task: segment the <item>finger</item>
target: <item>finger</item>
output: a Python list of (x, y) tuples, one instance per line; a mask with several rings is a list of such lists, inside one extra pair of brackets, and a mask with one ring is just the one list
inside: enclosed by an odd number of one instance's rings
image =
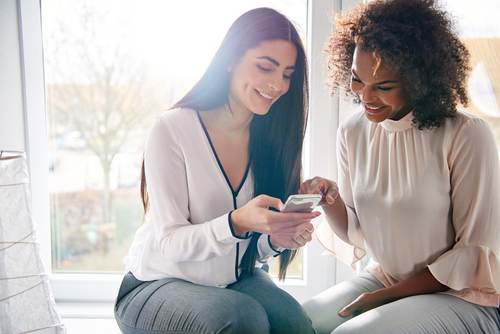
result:
[(316, 194), (321, 192), (325, 186), (325, 181), (324, 179), (315, 177), (311, 182), (308, 187), (307, 192), (309, 194)]
[(273, 212), (271, 211), (267, 213), (269, 218), (271, 219), (272, 223), (281, 224), (285, 224), (289, 226), (293, 226), (307, 222), (308, 223), (322, 214), (318, 211), (314, 211), (310, 213), (290, 212)]
[(335, 200), (338, 196), (338, 188), (336, 184), (332, 185), (327, 189), (325, 199), (328, 204), (333, 204)]
[(313, 177), (315, 178), (303, 182), (300, 188), (300, 193), (307, 194), (315, 194), (320, 193), (321, 189), (323, 188), (325, 183), (325, 179), (318, 177)]
[(284, 226), (273, 231), (268, 234), (279, 236), (290, 238), (293, 238), (305, 233), (307, 225), (299, 225), (295, 226)]
[(256, 197), (257, 201), (257, 206), (265, 208), (272, 207), (278, 210), (279, 211), (283, 208), (284, 204), (282, 202), (279, 198), (277, 198), (265, 195), (258, 195), (260, 196)]
[(306, 231), (310, 233), (314, 232), (314, 225), (310, 223), (309, 223), (307, 227), (306, 226)]
[(310, 185), (311, 181), (312, 180), (307, 180), (302, 183), (298, 192), (300, 194), (306, 194)]
[(305, 234), (302, 234), (296, 237), (292, 238), (300, 247), (302, 247), (310, 241), (312, 240), (311, 234), (306, 232)]

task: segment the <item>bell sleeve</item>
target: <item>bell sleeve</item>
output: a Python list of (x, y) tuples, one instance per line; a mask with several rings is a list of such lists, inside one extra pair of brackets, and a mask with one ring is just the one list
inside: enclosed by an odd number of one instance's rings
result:
[(431, 272), (438, 281), (454, 290), (453, 294), (470, 296), (469, 301), (484, 305), (484, 299), (488, 300), (487, 305), (498, 307), (500, 287), (500, 261), (499, 257), (500, 243), (500, 166), (498, 152), (491, 129), (487, 123), (479, 118), (469, 118), (459, 129), (453, 143), (448, 159), (450, 171), (452, 211), (452, 220), (456, 234), (454, 247), (440, 256), (436, 261), (428, 266)]

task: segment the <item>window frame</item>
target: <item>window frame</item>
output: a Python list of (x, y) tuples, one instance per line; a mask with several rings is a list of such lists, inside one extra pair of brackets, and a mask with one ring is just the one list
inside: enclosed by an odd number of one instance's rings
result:
[[(26, 146), (29, 173), (31, 177), (32, 215), (36, 223), (42, 258), (48, 271), (55, 299), (59, 302), (113, 302), (117, 294), (123, 273), (53, 273), (51, 263), (50, 205), (48, 189), (48, 168), (39, 168), (48, 165), (47, 151), (46, 110), (41, 19), (41, 0), (18, 0), (18, 7), (21, 54)], [(324, 87), (324, 62), (323, 47), (327, 36), (332, 30), (331, 12), (349, 8), (363, 0), (309, 0), (307, 4), (307, 49), (310, 73), (310, 119), (305, 143), (306, 149), (304, 177), (308, 178), (317, 174), (337, 180), (336, 155), (336, 132), (340, 118), (352, 109), (336, 97), (330, 97)], [(291, 294), (301, 303), (329, 287), (354, 275), (355, 271), (339, 263), (335, 258), (321, 256), (324, 248), (314, 239), (304, 250), (303, 279), (288, 279), (278, 285)]]

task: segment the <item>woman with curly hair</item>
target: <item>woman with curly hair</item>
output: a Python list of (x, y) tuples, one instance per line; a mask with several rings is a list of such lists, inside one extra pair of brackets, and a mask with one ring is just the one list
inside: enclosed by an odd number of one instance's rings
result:
[(489, 125), (478, 117), (456, 109), (458, 104), (467, 105), (468, 51), (458, 38), (448, 14), (433, 0), (387, 0), (358, 5), (346, 15), (337, 17), (337, 24), (326, 45), (329, 74), (328, 82), (334, 93), (343, 92), (363, 107), (363, 111), (351, 115), (342, 122), (338, 131), (338, 183), (319, 177), (303, 182), (300, 193), (324, 193), (322, 203), (327, 221), (317, 226), (316, 235), (325, 248), (344, 262), (352, 266), (370, 251), (372, 258), (366, 269), (355, 277), (339, 284), (314, 297), (303, 305), (318, 333), (481, 333), (498, 333), (500, 322), (498, 309), (500, 298), (500, 170), (498, 153)]

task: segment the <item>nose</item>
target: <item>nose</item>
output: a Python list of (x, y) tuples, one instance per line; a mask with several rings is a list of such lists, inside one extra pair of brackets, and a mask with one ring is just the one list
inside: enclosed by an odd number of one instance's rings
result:
[(372, 102), (376, 99), (376, 95), (372, 87), (366, 85), (361, 89), (357, 92), (357, 93), (362, 101), (366, 103)]
[(275, 74), (277, 75), (273, 75), (268, 82), (268, 86), (273, 90), (277, 92), (279, 92), (282, 90), (283, 86), (283, 76), (280, 74)]

